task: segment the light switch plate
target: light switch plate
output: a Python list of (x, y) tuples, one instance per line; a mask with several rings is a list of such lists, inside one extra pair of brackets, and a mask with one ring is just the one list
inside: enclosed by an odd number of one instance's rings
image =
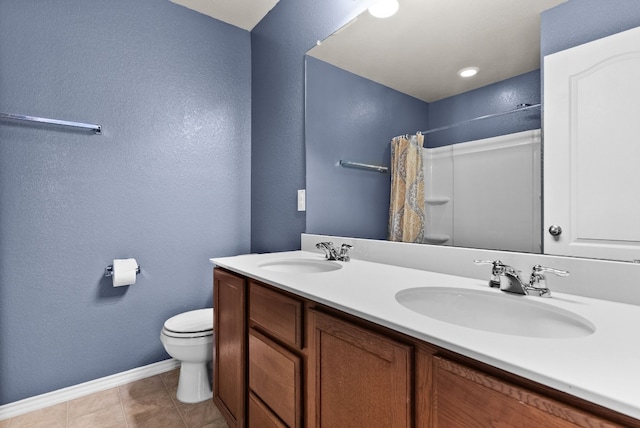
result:
[(306, 211), (306, 191), (305, 189), (301, 189), (297, 191), (297, 203), (298, 211)]

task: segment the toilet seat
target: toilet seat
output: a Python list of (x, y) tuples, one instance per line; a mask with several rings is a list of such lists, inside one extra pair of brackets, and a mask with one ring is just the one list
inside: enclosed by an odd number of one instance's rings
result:
[(202, 309), (190, 311), (176, 315), (170, 318), (165, 322), (161, 333), (169, 337), (182, 338), (193, 338), (211, 336), (213, 335), (213, 308)]

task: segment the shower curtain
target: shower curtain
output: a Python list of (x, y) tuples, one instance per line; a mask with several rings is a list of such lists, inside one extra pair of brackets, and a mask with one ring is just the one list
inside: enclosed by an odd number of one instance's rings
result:
[(425, 223), (423, 158), (422, 151), (424, 136), (418, 133), (417, 135), (398, 136), (391, 140), (391, 188), (389, 218), (389, 229), (388, 240), (395, 241), (419, 243), (423, 242)]

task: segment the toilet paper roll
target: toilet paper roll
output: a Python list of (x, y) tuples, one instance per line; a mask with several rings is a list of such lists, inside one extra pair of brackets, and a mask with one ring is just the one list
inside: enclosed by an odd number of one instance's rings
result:
[(135, 284), (137, 275), (138, 264), (135, 258), (130, 258), (126, 259), (113, 259), (113, 270), (112, 275), (113, 287), (118, 287), (127, 285), (131, 285)]

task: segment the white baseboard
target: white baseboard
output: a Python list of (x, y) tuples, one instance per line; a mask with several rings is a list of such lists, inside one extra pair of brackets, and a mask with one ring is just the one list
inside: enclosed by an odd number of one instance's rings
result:
[(163, 361), (136, 368), (130, 370), (61, 389), (0, 406), (0, 420), (6, 419), (61, 403), (77, 398), (138, 380), (166, 372), (172, 370), (180, 365), (180, 361), (173, 359), (169, 359)]

